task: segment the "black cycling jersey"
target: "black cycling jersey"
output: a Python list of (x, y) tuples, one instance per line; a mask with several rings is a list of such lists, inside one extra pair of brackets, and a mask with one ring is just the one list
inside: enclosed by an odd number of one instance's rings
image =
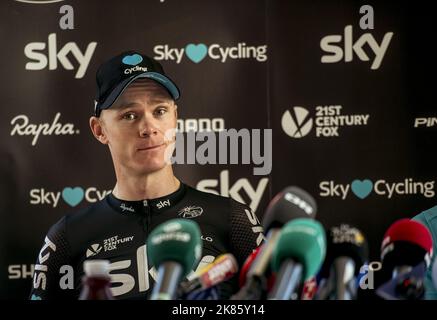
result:
[[(160, 224), (170, 219), (177, 218), (191, 219), (199, 223), (203, 248), (202, 257), (199, 268), (213, 261), (215, 257), (223, 253), (233, 253), (241, 267), (246, 258), (264, 239), (261, 226), (258, 219), (247, 206), (232, 199), (199, 191), (182, 183), (177, 191), (167, 196), (149, 200), (137, 201), (123, 201), (110, 194), (101, 201), (87, 207), (76, 213), (66, 215), (50, 228), (37, 260), (31, 293), (31, 299), (77, 299), (82, 288), (83, 262), (88, 259), (106, 259), (110, 261), (111, 290), (116, 299), (146, 299), (151, 290), (157, 269), (147, 263), (147, 248), (146, 241), (150, 231)], [(237, 290), (236, 276), (234, 279), (220, 286), (220, 297), (225, 299)], [(67, 267), (60, 268), (66, 264), (74, 269), (74, 288), (67, 288)]]

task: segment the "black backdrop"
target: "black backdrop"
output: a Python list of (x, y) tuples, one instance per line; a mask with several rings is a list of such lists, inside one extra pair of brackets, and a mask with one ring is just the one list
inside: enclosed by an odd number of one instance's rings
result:
[[(287, 185), (297, 185), (316, 197), (319, 208), (318, 218), (327, 227), (343, 222), (351, 223), (361, 229), (368, 238), (372, 260), (379, 259), (379, 246), (384, 232), (391, 223), (400, 217), (410, 217), (434, 205), (436, 173), (434, 143), (436, 133), (434, 95), (434, 61), (431, 11), (427, 3), (390, 1), (365, 2), (349, 1), (224, 0), (68, 1), (26, 3), (13, 0), (7, 0), (0, 3), (1, 79), (0, 153), (1, 194), (0, 209), (0, 297), (26, 298), (30, 288), (32, 267), (48, 228), (64, 214), (87, 205), (114, 185), (113, 169), (108, 150), (93, 139), (87, 124), (93, 107), (96, 68), (105, 59), (127, 49), (135, 49), (159, 58), (163, 47), (185, 49), (180, 61), (165, 59), (160, 62), (183, 91), (179, 106), (180, 124), (220, 121), (228, 129), (271, 129), (273, 135), (272, 172), (264, 176), (253, 176), (253, 165), (175, 165), (176, 175), (192, 186), (210, 185), (215, 192), (232, 196), (251, 205), (261, 219), (269, 199)], [(216, 59), (219, 49), (238, 47), (259, 50), (257, 56)], [(360, 7), (364, 4), (372, 5), (374, 12), (374, 29), (360, 29)], [(64, 14), (58, 13), (63, 5), (70, 5), (74, 11), (74, 29), (63, 30), (59, 23)], [(375, 67), (375, 54), (369, 42), (380, 46), (384, 38), (389, 40), (380, 65)], [(49, 128), (56, 117), (59, 130), (47, 129), (37, 137), (29, 135), (45, 122)], [(321, 57), (334, 55), (323, 50), (329, 41), (329, 50), (343, 56), (337, 62), (323, 63)], [(78, 50), (89, 53), (89, 65), (82, 61), (82, 68), (75, 57)], [(339, 187), (328, 194), (327, 187), (332, 184), (344, 186), (349, 192), (342, 198)], [(398, 188), (393, 195), (381, 194), (387, 184)], [(343, 125), (325, 125), (330, 121), (345, 121), (346, 117), (355, 121)], [(57, 195), (58, 201), (55, 206), (50, 195), (41, 200), (42, 192)], [(259, 190), (258, 196), (250, 197), (249, 189)], [(339, 134), (337, 136), (318, 136), (318, 132)], [(404, 191), (405, 180), (411, 190)], [(240, 189), (232, 188), (238, 183), (244, 186)], [(211, 51), (204, 56), (204, 47)]]

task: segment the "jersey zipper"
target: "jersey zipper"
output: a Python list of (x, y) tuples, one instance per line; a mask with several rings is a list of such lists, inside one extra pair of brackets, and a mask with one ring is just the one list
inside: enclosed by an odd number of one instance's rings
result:
[(150, 207), (148, 203), (148, 200), (143, 200), (143, 204), (145, 215), (146, 220), (145, 223), (145, 230), (148, 236), (150, 229), (150, 223), (151, 219), (150, 215)]

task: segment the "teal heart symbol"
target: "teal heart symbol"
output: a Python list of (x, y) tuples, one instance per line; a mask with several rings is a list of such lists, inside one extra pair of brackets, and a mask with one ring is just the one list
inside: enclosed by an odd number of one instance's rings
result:
[(135, 66), (136, 65), (143, 61), (143, 58), (138, 54), (132, 54), (134, 55), (125, 56), (122, 60), (123, 63), (129, 65)]
[(366, 179), (362, 181), (360, 180), (354, 180), (351, 185), (352, 192), (359, 198), (362, 199), (366, 198), (371, 192), (373, 189), (373, 185), (372, 181)]
[(79, 204), (82, 200), (84, 196), (84, 191), (81, 187), (69, 188), (71, 187), (67, 187), (63, 189), (62, 193), (62, 197), (66, 203), (73, 207)]
[(204, 44), (200, 44), (196, 45), (192, 44), (188, 44), (185, 49), (185, 52), (189, 59), (191, 59), (193, 62), (198, 63), (204, 59), (207, 53), (207, 46)]

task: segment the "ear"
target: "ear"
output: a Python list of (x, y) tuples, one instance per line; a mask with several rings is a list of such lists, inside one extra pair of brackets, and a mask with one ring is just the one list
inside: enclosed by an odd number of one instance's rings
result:
[(175, 103), (174, 108), (175, 115), (176, 121), (178, 118), (178, 113), (177, 108), (178, 110), (178, 107)]
[(90, 116), (89, 123), (90, 127), (93, 134), (96, 139), (103, 144), (108, 144), (108, 139), (104, 131), (101, 119), (94, 116), (92, 116), (91, 118)]

